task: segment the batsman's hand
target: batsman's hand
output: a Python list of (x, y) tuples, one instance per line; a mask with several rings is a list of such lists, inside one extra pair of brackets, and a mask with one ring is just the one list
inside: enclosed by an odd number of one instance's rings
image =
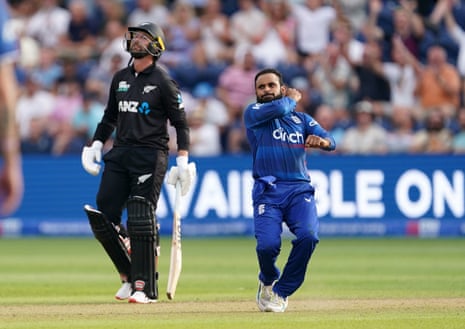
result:
[(180, 183), (181, 189), (181, 194), (182, 196), (186, 195), (189, 191), (194, 180), (196, 176), (196, 166), (194, 162), (188, 163), (188, 156), (178, 156), (176, 159), (177, 166), (173, 166), (170, 170), (168, 176), (167, 183), (176, 186), (177, 181), (181, 182)]
[(81, 161), (84, 169), (90, 174), (95, 176), (99, 174), (101, 166), (100, 163), (101, 162), (103, 143), (100, 141), (95, 140), (91, 146), (84, 146), (81, 156)]
[(330, 143), (328, 140), (315, 135), (311, 135), (306, 138), (305, 145), (306, 148), (326, 148), (330, 147)]

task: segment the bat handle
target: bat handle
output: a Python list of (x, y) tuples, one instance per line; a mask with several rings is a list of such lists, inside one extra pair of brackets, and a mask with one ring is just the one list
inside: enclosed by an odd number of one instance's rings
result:
[(179, 213), (180, 209), (181, 201), (181, 185), (179, 179), (176, 183), (175, 188), (175, 208), (174, 210)]

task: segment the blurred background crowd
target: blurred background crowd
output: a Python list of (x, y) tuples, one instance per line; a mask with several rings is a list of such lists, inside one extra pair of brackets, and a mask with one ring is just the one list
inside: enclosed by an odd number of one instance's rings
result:
[[(338, 154), (465, 154), (465, 0), (240, 0), (236, 1), (194, 0), (159, 1), (154, 0), (34, 0), (23, 5), (31, 8), (12, 8), (12, 30), (20, 37), (21, 51), (17, 72), (22, 89), (17, 110), (23, 154), (78, 154), (91, 138), (104, 110), (111, 80), (114, 73), (128, 64), (129, 56), (123, 49), (123, 39), (126, 28), (147, 21), (158, 23), (165, 32), (167, 49), (159, 61), (180, 85), (191, 130), (191, 156), (214, 156), (224, 154), (245, 154), (249, 152), (242, 120), (242, 111), (247, 104), (255, 100), (254, 77), (258, 70), (265, 67), (275, 67), (283, 73), (287, 85), (298, 89), (304, 94), (297, 110), (309, 113), (326, 129), (332, 133), (338, 145)], [(24, 14), (31, 9), (32, 15)]]

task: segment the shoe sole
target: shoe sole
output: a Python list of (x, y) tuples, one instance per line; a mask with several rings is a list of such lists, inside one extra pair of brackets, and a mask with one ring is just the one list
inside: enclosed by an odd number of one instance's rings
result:
[(286, 308), (282, 309), (274, 309), (267, 307), (266, 307), (263, 312), (270, 312), (277, 313), (281, 313), (285, 312)]
[(115, 296), (115, 299), (118, 300), (122, 301), (125, 300), (129, 299), (130, 296), (125, 297)]
[(137, 301), (139, 300), (129, 298), (128, 302), (130, 303), (139, 304), (150, 304), (155, 303), (158, 301), (156, 300), (149, 300), (151, 299), (144, 301)]

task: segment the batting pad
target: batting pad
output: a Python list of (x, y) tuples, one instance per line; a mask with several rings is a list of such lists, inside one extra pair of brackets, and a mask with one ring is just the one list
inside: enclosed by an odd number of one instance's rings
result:
[(158, 238), (158, 231), (156, 223), (155, 210), (154, 205), (143, 197), (137, 196), (133, 196), (128, 199), (127, 204), (127, 217), (128, 215), (127, 225), (131, 243), (131, 258), (132, 262), (131, 275), (136, 290), (143, 290), (150, 299), (158, 299), (158, 293), (157, 278), (156, 250)]
[(84, 205), (84, 210), (88, 217), (90, 225), (95, 237), (103, 247), (115, 266), (119, 273), (127, 277), (129, 283), (131, 281), (131, 260), (127, 250), (113, 224), (109, 221), (107, 219), (104, 214), (88, 205)]

